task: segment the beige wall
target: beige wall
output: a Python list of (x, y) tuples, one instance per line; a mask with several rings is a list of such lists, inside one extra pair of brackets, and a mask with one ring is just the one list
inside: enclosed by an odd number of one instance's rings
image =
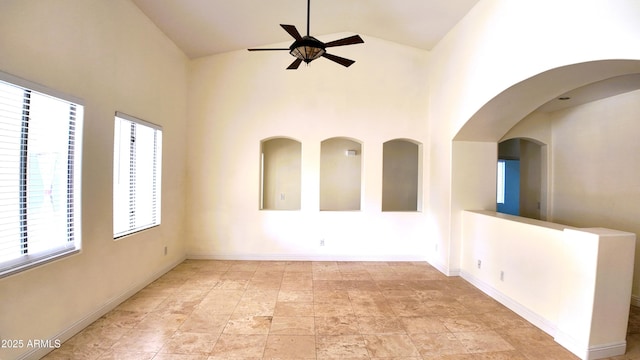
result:
[[(126, 295), (184, 258), (183, 232), (185, 157), (185, 130), (187, 65), (185, 56), (128, 0), (71, 0), (65, 1), (5, 0), (0, 3), (0, 69), (11, 74), (81, 98), (85, 103), (82, 173), (82, 253), (0, 280), (0, 337), (4, 339), (53, 339), (70, 335), (73, 329), (77, 330)], [(112, 169), (114, 112), (121, 111), (163, 126), (163, 163), (162, 226), (114, 241), (112, 229)], [(35, 349), (12, 350), (1, 348), (0, 359), (12, 359)], [(168, 246), (168, 255), (164, 255), (164, 246)]]
[[(640, 234), (640, 225), (638, 221), (640, 214), (640, 169), (637, 165), (637, 157), (640, 152), (640, 143), (637, 139), (640, 129), (638, 118), (640, 111), (640, 91), (635, 91), (550, 114), (553, 133), (553, 150), (552, 166), (553, 176), (552, 213), (554, 221), (580, 227), (595, 226), (612, 228)], [(633, 293), (637, 296), (640, 292), (640, 246), (636, 247), (634, 286)]]
[[(294, 71), (286, 70), (291, 58), (287, 53), (238, 51), (194, 60), (191, 64), (191, 77), (189, 89), (188, 224), (187, 246), (189, 255), (200, 257), (275, 259), (424, 259), (428, 222), (424, 213), (383, 213), (381, 209), (382, 187), (382, 148), (385, 141), (397, 138), (410, 138), (425, 144), (428, 134), (426, 119), (428, 104), (427, 84), (428, 52), (363, 35), (365, 44), (336, 48), (333, 53), (357, 61), (348, 69), (322, 58)], [(257, 210), (259, 168), (256, 161), (261, 139), (279, 136), (294, 138), (302, 143), (301, 211), (269, 212)], [(363, 150), (355, 158), (361, 164), (360, 211), (320, 211), (321, 141), (336, 137), (357, 139)], [(321, 41), (344, 37), (350, 34), (327, 35)], [(223, 156), (232, 148), (234, 156)], [(319, 246), (321, 238), (325, 240), (325, 246)]]

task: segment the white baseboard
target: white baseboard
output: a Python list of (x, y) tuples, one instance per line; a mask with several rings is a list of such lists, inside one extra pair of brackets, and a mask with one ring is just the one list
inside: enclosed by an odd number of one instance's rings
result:
[(491, 286), (470, 274), (464, 271), (460, 271), (460, 276), (480, 290), (505, 306), (551, 336), (555, 336), (556, 330), (555, 323), (543, 317), (517, 302)]
[[(177, 261), (168, 265), (141, 282), (132, 286), (119, 295), (115, 296), (107, 301), (99, 308), (86, 315), (69, 327), (51, 338), (51, 344), (58, 340), (61, 342), (65, 342), (91, 324), (148, 285), (172, 269), (185, 260), (184, 256)], [(17, 360), (35, 360), (40, 359), (53, 350), (49, 348), (38, 348), (21, 355)]]
[(553, 339), (559, 344), (564, 347), (582, 360), (592, 360), (603, 359), (621, 355), (624, 355), (626, 351), (626, 341), (615, 343), (599, 345), (590, 347), (577, 343), (572, 336), (561, 331), (557, 331)]
[(445, 274), (448, 276), (461, 276), (461, 270), (459, 269), (450, 269), (449, 268), (448, 273)]
[(192, 260), (231, 260), (254, 261), (389, 261), (406, 262), (413, 261), (426, 262), (426, 257), (417, 255), (364, 255), (360, 256), (354, 255), (324, 254), (234, 254), (220, 254), (198, 253), (187, 254), (186, 258)]
[(554, 340), (559, 344), (581, 359), (587, 359), (588, 353), (588, 346), (584, 344), (580, 344), (569, 334), (559, 330), (558, 329), (554, 335)]
[[(626, 348), (626, 341), (615, 343), (587, 347), (583, 344), (578, 344), (572, 336), (559, 331), (552, 321), (541, 316), (500, 292), (488, 284), (468, 273), (462, 271), (460, 276), (482, 291), (507, 307), (534, 325), (553, 337), (556, 342), (583, 360), (593, 360), (606, 358), (625, 354)], [(634, 296), (632, 299), (632, 305), (640, 300), (640, 298)]]
[(589, 348), (587, 356), (584, 360), (590, 360), (603, 359), (620, 355), (624, 355), (626, 351), (626, 341), (620, 343), (612, 344), (601, 345)]
[(434, 260), (431, 260), (430, 259), (429, 264), (439, 271), (445, 275), (450, 276), (448, 267), (443, 264), (439, 262)]
[(429, 260), (423, 256), (416, 255), (370, 256), (334, 255), (317, 254), (313, 255), (305, 255), (299, 254), (295, 255), (289, 254), (271, 254), (267, 255), (259, 254), (223, 254), (193, 253), (187, 255), (186, 259), (195, 260), (232, 260), (255, 261), (382, 261), (405, 262), (426, 262), (447, 276), (460, 276), (460, 270), (450, 270), (445, 266), (437, 262)]
[(428, 263), (442, 273), (447, 276), (452, 277), (456, 276), (460, 276), (460, 269), (451, 269), (447, 266), (437, 261), (433, 260), (427, 260)]

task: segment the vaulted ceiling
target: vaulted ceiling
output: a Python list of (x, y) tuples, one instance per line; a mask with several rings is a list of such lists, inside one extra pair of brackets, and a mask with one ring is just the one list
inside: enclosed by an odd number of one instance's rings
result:
[[(307, 32), (307, 0), (132, 0), (190, 59), (232, 51), (283, 43), (287, 46), (294, 40), (278, 24), (294, 25), (303, 36)], [(480, 0), (311, 0), (310, 5), (310, 34), (322, 41), (335, 40), (330, 34), (345, 33), (361, 34), (366, 43), (366, 37), (370, 36), (421, 49), (431, 50)], [(561, 97), (570, 97), (571, 101), (560, 101), (555, 98), (538, 110), (553, 111), (640, 88), (640, 76), (621, 76), (574, 90)]]
[[(291, 37), (278, 24), (294, 24), (302, 35), (306, 35), (307, 0), (132, 0), (136, 5), (172, 40), (191, 58), (195, 58), (237, 50), (293, 41)], [(349, 32), (362, 35), (365, 40), (367, 35), (409, 46), (429, 50), (468, 13), (479, 0), (312, 0), (310, 8), (310, 34), (323, 41), (322, 35)]]

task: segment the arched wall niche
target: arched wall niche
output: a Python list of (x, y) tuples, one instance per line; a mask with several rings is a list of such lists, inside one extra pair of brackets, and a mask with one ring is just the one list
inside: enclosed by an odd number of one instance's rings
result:
[(413, 139), (401, 138), (389, 140), (383, 143), (383, 168), (382, 191), (382, 211), (422, 211), (422, 206), (421, 202), (422, 194), (422, 143)]
[(344, 137), (333, 137), (321, 141), (320, 168), (320, 211), (357, 211), (361, 209), (362, 158), (363, 154), (363, 147), (361, 141), (352, 138)]
[(280, 137), (276, 136), (263, 139), (260, 144), (261, 149), (260, 154), (260, 165), (261, 170), (260, 183), (260, 210), (300, 210), (301, 206), (301, 142), (296, 139), (288, 137)]

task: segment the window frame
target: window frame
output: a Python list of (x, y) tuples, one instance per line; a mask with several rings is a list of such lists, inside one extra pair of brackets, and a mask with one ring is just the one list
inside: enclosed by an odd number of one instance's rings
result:
[[(82, 144), (84, 116), (84, 101), (77, 97), (64, 93), (16, 76), (0, 71), (0, 81), (24, 91), (23, 100), (25, 105), (34, 94), (53, 99), (69, 105), (68, 126), (66, 133), (66, 138), (58, 141), (67, 143), (67, 156), (65, 176), (66, 188), (65, 200), (66, 208), (65, 212), (66, 240), (60, 240), (62, 244), (33, 252), (24, 252), (21, 256), (0, 262), (0, 278), (16, 274), (81, 252), (82, 245)], [(20, 190), (18, 205), (25, 214), (19, 222), (29, 222), (28, 217), (31, 213), (29, 204), (31, 200), (27, 190)], [(26, 189), (31, 171), (23, 158), (28, 158), (29, 153), (27, 148), (27, 155), (20, 155), (20, 188)], [(37, 141), (29, 138), (29, 125), (21, 125), (20, 136), (21, 141)], [(31, 120), (32, 104), (28, 104), (29, 110), (23, 107), (22, 122)], [(29, 243), (29, 231), (22, 231), (26, 228), (26, 224), (21, 224), (21, 239), (26, 238), (26, 242)]]
[[(162, 208), (161, 204), (162, 182), (162, 148), (163, 130), (161, 126), (121, 112), (116, 111), (114, 119), (114, 139), (113, 178), (113, 236), (114, 240), (118, 240), (133, 234), (161, 225), (161, 218)], [(154, 159), (152, 173), (152, 202), (153, 204), (149, 216), (154, 220), (148, 223), (142, 224), (131, 225), (131, 221), (135, 221), (137, 207), (131, 208), (132, 196), (135, 200), (135, 189), (128, 185), (128, 205), (127, 210), (119, 209), (117, 205), (118, 199), (117, 188), (120, 165), (122, 158), (117, 157), (120, 153), (120, 139), (117, 132), (118, 124), (121, 120), (129, 123), (132, 127), (130, 132), (134, 143), (135, 141), (135, 133), (139, 125), (150, 129), (154, 131), (154, 144), (153, 155)], [(124, 211), (128, 212), (129, 226), (126, 230), (117, 231), (116, 224), (118, 215), (116, 211)], [(130, 141), (128, 162), (129, 160), (130, 167), (137, 158), (135, 153), (136, 151)], [(129, 172), (129, 185), (134, 182), (136, 175)]]

